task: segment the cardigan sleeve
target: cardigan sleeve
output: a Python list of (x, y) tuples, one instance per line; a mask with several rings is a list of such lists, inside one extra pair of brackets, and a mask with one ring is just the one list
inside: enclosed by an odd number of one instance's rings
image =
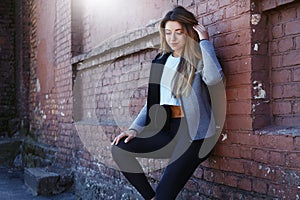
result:
[(203, 68), (201, 72), (202, 78), (204, 82), (208, 85), (214, 85), (223, 80), (224, 74), (223, 72), (220, 64), (215, 53), (214, 48), (212, 44), (209, 40), (201, 40), (200, 45), (200, 46), (202, 53), (203, 64)]
[(147, 103), (146, 103), (141, 110), (136, 118), (131, 125), (130, 124), (129, 130), (133, 130), (137, 131), (138, 134), (142, 132), (144, 128), (146, 123), (147, 109)]

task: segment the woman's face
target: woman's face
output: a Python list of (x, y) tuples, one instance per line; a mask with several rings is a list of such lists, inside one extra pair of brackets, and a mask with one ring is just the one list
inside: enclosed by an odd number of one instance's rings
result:
[(186, 36), (183, 31), (182, 25), (179, 22), (175, 21), (168, 21), (165, 26), (165, 33), (166, 41), (167, 43), (174, 52), (174, 56), (181, 56), (183, 50), (186, 42)]

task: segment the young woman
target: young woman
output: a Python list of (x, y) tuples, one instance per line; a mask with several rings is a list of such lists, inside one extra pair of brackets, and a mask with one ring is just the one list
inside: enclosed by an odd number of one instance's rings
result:
[[(199, 156), (203, 150), (202, 146), (205, 140), (211, 140), (216, 132), (216, 126), (212, 112), (210, 98), (207, 85), (213, 85), (222, 81), (223, 73), (214, 51), (212, 44), (209, 40), (209, 35), (204, 26), (199, 23), (193, 14), (182, 7), (178, 6), (171, 11), (167, 13), (160, 23), (161, 51), (152, 62), (149, 83), (147, 101), (137, 117), (128, 130), (121, 133), (112, 141), (112, 154), (115, 161), (122, 172), (128, 180), (139, 192), (146, 199), (151, 199), (162, 200), (175, 199), (180, 191), (191, 176), (199, 164), (205, 160), (208, 156), (209, 152), (205, 153), (205, 156)], [(136, 157), (167, 158), (171, 158), (155, 191), (149, 183)]]

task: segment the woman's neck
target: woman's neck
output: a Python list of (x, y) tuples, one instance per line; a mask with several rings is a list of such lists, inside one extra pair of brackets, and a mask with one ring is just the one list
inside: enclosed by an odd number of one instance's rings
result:
[(172, 54), (173, 57), (181, 57), (181, 52), (175, 52), (175, 50)]

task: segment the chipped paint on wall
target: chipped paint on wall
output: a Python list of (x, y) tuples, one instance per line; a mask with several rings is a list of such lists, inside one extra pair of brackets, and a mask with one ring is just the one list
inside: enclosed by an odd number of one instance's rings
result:
[(263, 84), (257, 81), (254, 81), (253, 84), (253, 88), (255, 93), (254, 98), (255, 99), (262, 99), (266, 98), (266, 92), (263, 88)]
[(256, 42), (254, 45), (254, 51), (258, 51), (259, 47), (259, 46)]
[(261, 18), (261, 14), (252, 14), (251, 17), (251, 23), (252, 25), (256, 25), (260, 22)]
[(36, 91), (39, 92), (41, 91), (41, 88), (39, 79), (37, 77), (36, 82)]

